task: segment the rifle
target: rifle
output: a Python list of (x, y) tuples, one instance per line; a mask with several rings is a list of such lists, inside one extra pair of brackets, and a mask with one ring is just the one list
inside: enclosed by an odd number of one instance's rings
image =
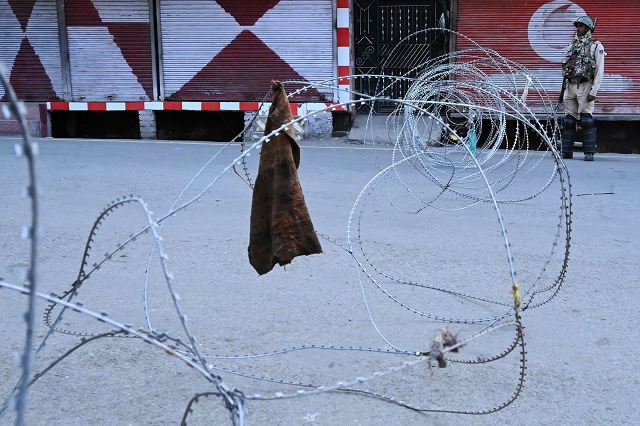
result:
[(557, 113), (558, 109), (560, 105), (563, 101), (564, 94), (566, 89), (566, 85), (567, 79), (565, 76), (563, 79), (562, 87), (559, 96), (556, 106), (554, 110), (554, 113)]
[[(566, 75), (563, 79), (562, 87), (559, 96), (557, 103), (554, 110), (554, 117), (557, 113), (560, 105), (563, 101), (564, 94), (566, 89), (567, 78)], [(561, 149), (562, 126), (562, 120), (560, 120), (560, 124), (556, 128), (559, 133), (556, 136), (556, 148)]]
[(567, 79), (565, 76), (563, 79), (562, 87), (559, 95), (558, 102), (559, 103), (563, 101), (564, 94), (566, 89), (566, 85)]

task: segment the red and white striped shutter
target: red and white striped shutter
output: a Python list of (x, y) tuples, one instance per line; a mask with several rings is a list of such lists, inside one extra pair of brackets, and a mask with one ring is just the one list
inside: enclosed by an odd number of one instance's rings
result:
[(66, 0), (66, 19), (69, 44), (72, 96), (74, 101), (133, 101), (148, 100), (153, 97), (152, 50), (151, 45), (149, 0)]
[[(16, 1), (0, 0), (0, 61), (9, 73), (9, 79), (17, 95), (21, 99), (29, 101), (48, 101), (60, 99), (64, 96), (64, 90), (61, 69), (57, 16), (56, 0), (44, 0)], [(0, 84), (0, 100), (6, 100), (4, 89)]]
[[(603, 43), (607, 55), (605, 59), (605, 73), (595, 106), (595, 114), (627, 114), (640, 112), (640, 29), (640, 3), (620, 0), (611, 0), (604, 2), (597, 0), (572, 1), (568, 0), (530, 0), (525, 2), (509, 0), (458, 0), (458, 31), (485, 47), (493, 49), (506, 58), (519, 62), (526, 67), (537, 77), (548, 92), (553, 103), (557, 99), (562, 83), (562, 71), (561, 62), (567, 47), (575, 34), (572, 22), (579, 16), (587, 15), (599, 19), (594, 36)], [(458, 36), (457, 50), (472, 48), (472, 43)], [(501, 81), (500, 76), (496, 75), (496, 81)]]
[[(328, 81), (329, 85), (334, 84), (334, 25), (332, 0), (160, 0), (161, 41), (163, 84), (163, 93), (167, 100), (261, 101), (270, 89), (272, 80)], [(310, 89), (296, 97), (294, 101), (324, 102), (333, 100), (333, 89)], [(286, 89), (289, 93), (302, 85), (288, 84)]]

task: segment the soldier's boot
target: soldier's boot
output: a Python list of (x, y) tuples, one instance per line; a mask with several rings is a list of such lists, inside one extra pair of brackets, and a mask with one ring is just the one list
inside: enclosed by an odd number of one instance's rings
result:
[(577, 121), (575, 117), (568, 113), (563, 120), (562, 141), (562, 155), (563, 159), (569, 159), (573, 158), (573, 151), (575, 139), (576, 131), (576, 127)]
[(579, 116), (581, 116), (581, 125), (583, 132), (583, 150), (585, 155), (584, 158), (585, 161), (594, 161), (594, 155), (596, 151), (596, 129), (594, 120), (591, 114), (583, 113)]

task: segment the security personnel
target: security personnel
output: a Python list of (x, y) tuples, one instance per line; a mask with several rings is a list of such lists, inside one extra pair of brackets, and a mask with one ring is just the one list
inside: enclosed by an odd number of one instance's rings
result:
[(584, 161), (594, 161), (596, 141), (596, 130), (593, 118), (594, 102), (602, 81), (604, 70), (604, 58), (606, 54), (602, 43), (592, 36), (596, 26), (596, 21), (589, 16), (581, 16), (574, 23), (577, 36), (569, 46), (563, 62), (565, 85), (563, 100), (567, 111), (563, 124), (562, 141), (562, 155), (564, 159), (573, 158), (573, 150), (575, 139), (577, 121), (579, 120), (583, 131), (583, 148), (585, 156)]

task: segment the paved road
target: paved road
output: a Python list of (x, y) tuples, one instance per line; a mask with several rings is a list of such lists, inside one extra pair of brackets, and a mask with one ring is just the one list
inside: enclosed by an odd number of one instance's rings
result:
[[(571, 252), (567, 279), (558, 296), (546, 305), (524, 313), (528, 368), (524, 391), (514, 404), (495, 414), (483, 416), (415, 412), (373, 398), (337, 393), (268, 402), (250, 401), (246, 420), (253, 425), (420, 424), (638, 424), (639, 412), (640, 366), (638, 319), (640, 238), (638, 223), (640, 156), (599, 153), (595, 162), (569, 161), (574, 213)], [(195, 205), (168, 221), (161, 231), (180, 300), (203, 352), (209, 356), (246, 355), (312, 345), (390, 350), (381, 336), (400, 350), (425, 351), (442, 324), (407, 311), (366, 278), (361, 286), (353, 260), (345, 250), (323, 238), (324, 254), (302, 258), (259, 278), (246, 259), (251, 192), (239, 176), (230, 171)], [(38, 286), (43, 293), (64, 291), (75, 280), (88, 233), (99, 212), (112, 200), (127, 193), (141, 196), (157, 216), (167, 211), (193, 176), (224, 145), (213, 143), (41, 139), (37, 167), (42, 225)], [(435, 206), (410, 215), (420, 205), (390, 181), (379, 183), (364, 204), (358, 203), (350, 235), (362, 235), (363, 247), (373, 263), (393, 277), (509, 303), (509, 270), (493, 206), (484, 203), (462, 210), (458, 199), (444, 196)], [(31, 389), (28, 425), (145, 424), (177, 424), (191, 396), (213, 388), (182, 362), (134, 339), (109, 339), (87, 345), (59, 364)], [(359, 193), (378, 172), (371, 158), (384, 167), (390, 164), (392, 152), (385, 148), (372, 153), (338, 139), (303, 140), (300, 178), (316, 230), (346, 246), (347, 222)], [(518, 376), (519, 355), (512, 354), (501, 361), (474, 367), (455, 363), (431, 373), (425, 363), (359, 386), (425, 408), (483, 410), (498, 405), (514, 392)], [(106, 310), (113, 319), (179, 334), (180, 328), (156, 259), (151, 264), (148, 291), (149, 319), (144, 316), (143, 290), (151, 242), (147, 236), (119, 252), (82, 286), (79, 297), (90, 310)], [(327, 385), (382, 371), (416, 357), (376, 352), (309, 349), (253, 359), (210, 359), (218, 367), (248, 375), (304, 384)], [(535, 199), (501, 206), (521, 283), (533, 281), (553, 244), (560, 204), (559, 185), (555, 182)], [(26, 183), (25, 161), (13, 155), (14, 139), (0, 139), (0, 277), (17, 284), (28, 259), (28, 243), (20, 238), (20, 228), (28, 219), (28, 201), (20, 195)], [(356, 246), (358, 255), (381, 288), (422, 312), (456, 319), (489, 317), (503, 313), (504, 307), (414, 286), (402, 285), (375, 273)], [(6, 395), (19, 376), (13, 360), (22, 347), (24, 328), (20, 320), (27, 299), (7, 290), (0, 290), (0, 395)], [(91, 250), (90, 265), (145, 224), (139, 207), (119, 208), (100, 228)], [(543, 158), (534, 169), (502, 194), (508, 199), (530, 195), (546, 183), (554, 167), (550, 158)], [(488, 357), (509, 345), (514, 331), (506, 328), (469, 343), (459, 354), (461, 358)], [(309, 389), (219, 372), (229, 384), (251, 395)], [(223, 151), (182, 197), (183, 201), (197, 195), (240, 153), (238, 145)], [(229, 424), (226, 410), (220, 400), (201, 400), (190, 424)], [(56, 333), (39, 355), (36, 367), (43, 368), (80, 339)], [(437, 196), (437, 186), (408, 167), (399, 167), (399, 176), (421, 197)], [(61, 327), (86, 332), (105, 330), (105, 326), (84, 316), (65, 315)], [(559, 249), (540, 279), (551, 284), (563, 260)], [(454, 324), (450, 327), (463, 338), (481, 327), (473, 324)], [(251, 176), (255, 176), (258, 154), (248, 161)], [(47, 330), (40, 320), (36, 332), (38, 342)], [(13, 424), (9, 415), (0, 424)]]

